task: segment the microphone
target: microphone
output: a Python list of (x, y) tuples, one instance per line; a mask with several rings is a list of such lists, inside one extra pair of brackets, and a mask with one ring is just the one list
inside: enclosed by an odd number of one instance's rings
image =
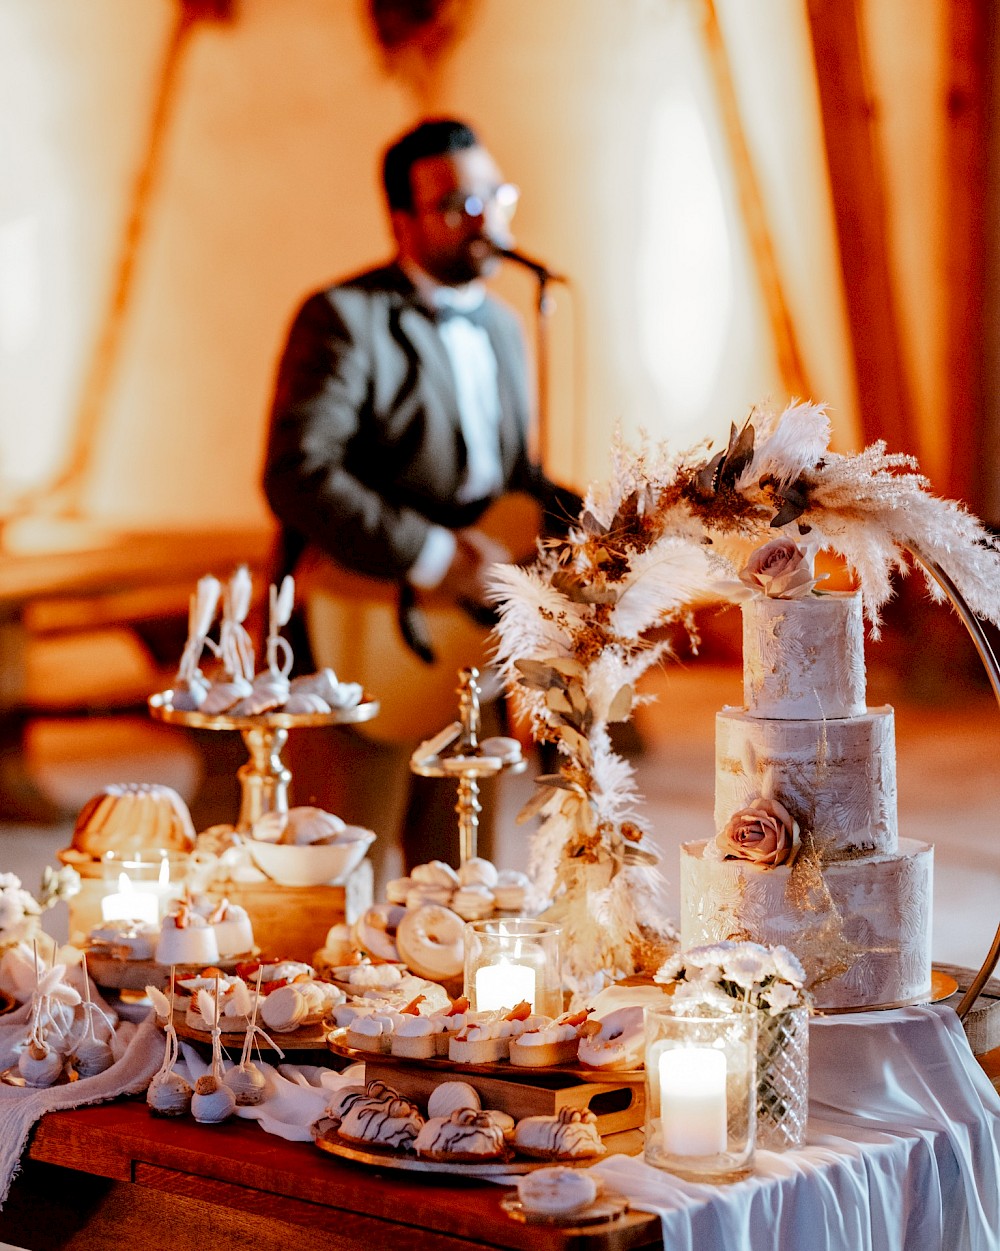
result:
[(552, 271), (542, 262), (532, 258), (514, 249), (501, 247), (494, 245), (496, 255), (530, 270), (542, 282), (549, 281), (566, 284), (570, 281), (567, 277)]

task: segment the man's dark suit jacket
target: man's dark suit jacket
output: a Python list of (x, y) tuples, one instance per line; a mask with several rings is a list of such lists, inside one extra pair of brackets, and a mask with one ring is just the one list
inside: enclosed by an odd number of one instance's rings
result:
[[(396, 265), (365, 273), (308, 297), (295, 318), (279, 368), (264, 475), (265, 493), (285, 532), (284, 571), (290, 570), (307, 543), (314, 543), (337, 562), (361, 573), (401, 583), (420, 552), (432, 523), (454, 529), (474, 524), (491, 500), (459, 505), (455, 501), (467, 460), (451, 366), (431, 313), (420, 302), (410, 281)], [(580, 507), (578, 497), (553, 485), (529, 457), (526, 445), (529, 403), (523, 342), (517, 318), (501, 304), (487, 297), (479, 314), (497, 358), (501, 413), (500, 438), (505, 491), (523, 491), (537, 499), (559, 531)]]

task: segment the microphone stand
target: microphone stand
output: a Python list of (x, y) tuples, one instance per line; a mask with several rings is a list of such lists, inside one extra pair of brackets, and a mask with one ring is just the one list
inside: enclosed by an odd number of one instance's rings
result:
[(549, 392), (550, 368), (550, 349), (549, 320), (556, 305), (548, 290), (549, 284), (555, 282), (568, 284), (567, 278), (550, 270), (545, 264), (512, 249), (498, 249), (499, 255), (527, 269), (534, 274), (537, 281), (536, 310), (536, 372), (537, 380), (536, 431), (539, 463), (544, 465), (548, 459), (550, 399)]

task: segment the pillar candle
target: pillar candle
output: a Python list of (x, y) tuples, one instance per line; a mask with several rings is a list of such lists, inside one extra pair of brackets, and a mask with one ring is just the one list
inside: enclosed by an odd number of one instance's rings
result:
[(535, 970), (528, 966), (508, 961), (501, 961), (496, 964), (481, 967), (475, 973), (476, 1011), (488, 1011), (503, 1008), (509, 1009), (524, 1000), (529, 1002), (533, 1012), (535, 1008), (536, 982)]
[(679, 1156), (706, 1156), (722, 1153), (727, 1147), (726, 1060), (721, 1050), (704, 1047), (673, 1047), (662, 1052), (659, 1058), (659, 1071), (662, 1139), (665, 1152)]

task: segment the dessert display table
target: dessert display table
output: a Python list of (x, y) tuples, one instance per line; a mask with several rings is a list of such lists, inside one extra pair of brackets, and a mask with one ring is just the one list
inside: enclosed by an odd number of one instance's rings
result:
[(287, 1142), (239, 1119), (214, 1128), (152, 1118), (144, 1103), (133, 1101), (48, 1114), (38, 1125), (25, 1165), (0, 1216), (0, 1239), (37, 1251), (68, 1247), (80, 1250), (136, 1242), (173, 1251), (242, 1245), (287, 1251), (406, 1246), (411, 1249), (538, 1248), (548, 1251), (668, 1246), (673, 1251), (802, 1251), (883, 1251), (995, 1251), (1000, 1218), (1000, 1099), (973, 1058), (954, 1010), (946, 1004), (818, 1019), (812, 1023), (810, 1120), (806, 1148), (782, 1154), (759, 1151), (751, 1178), (724, 1187), (689, 1183), (623, 1155), (604, 1160), (594, 1168), (631, 1200), (631, 1210), (612, 1224), (579, 1229), (517, 1224), (500, 1207), (507, 1189), (488, 1182), (382, 1170), (323, 1156), (311, 1144)]
[(256, 1125), (236, 1120), (215, 1128), (151, 1118), (144, 1102), (130, 1102), (49, 1114), (37, 1129), (28, 1159), (0, 1216), (0, 1239), (37, 1251), (61, 1247), (94, 1249), (133, 1244), (166, 1251), (204, 1251), (206, 1244), (228, 1249), (242, 1244), (263, 1251), (315, 1251), (406, 1247), (410, 1251), (477, 1248), (616, 1251), (659, 1243), (659, 1220), (645, 1213), (628, 1213), (613, 1225), (578, 1231), (522, 1225), (508, 1218), (499, 1205), (507, 1190), (489, 1183), (373, 1171), (322, 1155), (310, 1144), (290, 1142), (262, 1133)]

